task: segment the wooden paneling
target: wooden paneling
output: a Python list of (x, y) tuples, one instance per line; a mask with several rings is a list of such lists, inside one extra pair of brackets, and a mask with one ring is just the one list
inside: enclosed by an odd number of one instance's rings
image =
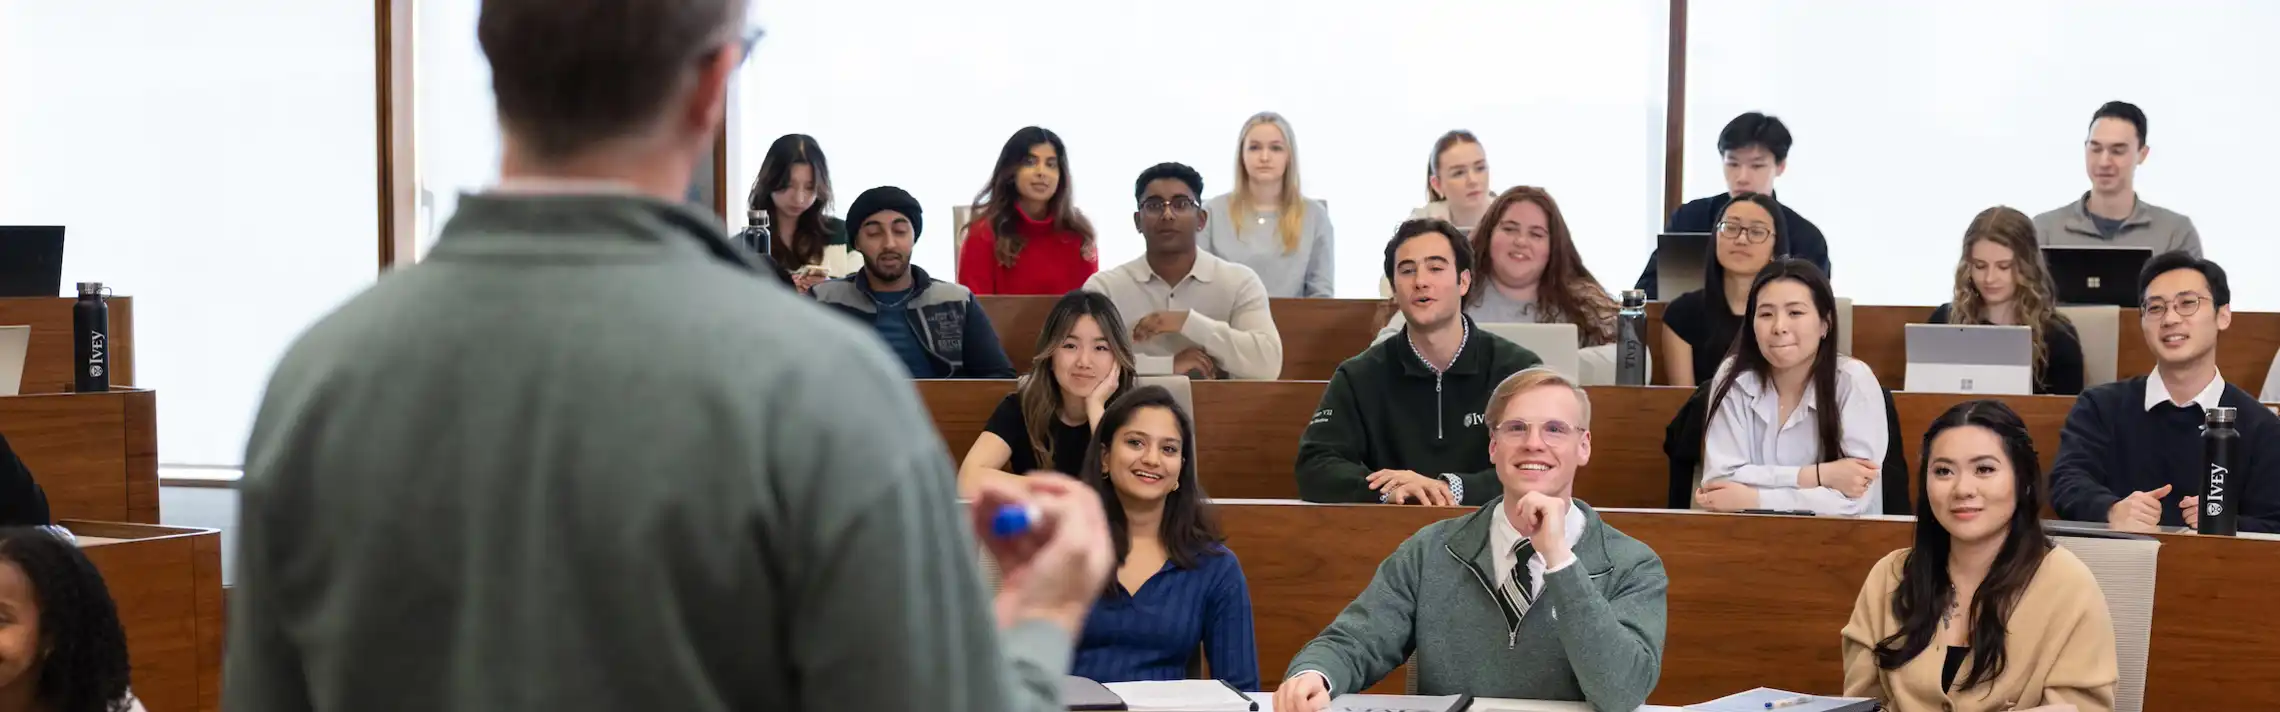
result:
[[(1839, 635), (1869, 569), (1886, 553), (1910, 545), (1911, 521), (1602, 510), (1605, 522), (1655, 549), (1670, 577), (1667, 632), (1660, 679), (1648, 701), (1667, 705), (1692, 704), (1758, 685), (1825, 694), (1842, 691)], [(2159, 534), (2161, 542), (2145, 710), (2280, 710), (2280, 642), (2255, 623), (2263, 619), (2263, 592), (2280, 585), (2280, 541)], [(1368, 585), (1382, 559), (1421, 527), (1471, 510), (1222, 500), (1218, 509), (1232, 549), (1241, 556), (1252, 597), (1263, 687), (1278, 685), (1292, 657)], [(1397, 668), (1374, 691), (1400, 692), (1404, 676)]]
[(118, 390), (104, 394), (60, 394), (0, 397), (0, 432), (44, 489), (54, 518), (157, 524), (157, 468), (155, 455), (154, 394), (147, 391)]
[[(2218, 340), (2217, 355), (2218, 366), (2226, 381), (2254, 395), (2260, 390), (2280, 349), (2280, 313), (2260, 312), (2235, 312), (2229, 329), (2222, 332)], [(2143, 337), (2141, 313), (2136, 309), (2122, 309), (2120, 315), (2119, 349), (2116, 362), (2118, 379), (2151, 373), (2156, 362)]]
[[(75, 377), (73, 339), (74, 323), (73, 314), (74, 298), (52, 297), (48, 298), (0, 298), (0, 325), (27, 325), (31, 328), (20, 392), (26, 394), (68, 393), (74, 389)], [(112, 372), (111, 382), (114, 387), (131, 387), (134, 382), (133, 298), (121, 296), (109, 299)]]
[(954, 463), (961, 462), (999, 402), (1014, 390), (1015, 382), (1011, 380), (919, 380), (914, 382), (922, 402), (928, 409)]
[(222, 634), (219, 531), (215, 530), (66, 520), (63, 524), (81, 538), (82, 550), (102, 573), (124, 628), (132, 666), (132, 689), (149, 710), (219, 710)]
[(1865, 307), (1856, 305), (1852, 314), (1851, 356), (1869, 366), (1880, 382), (1887, 388), (1898, 390), (1904, 385), (1906, 362), (1905, 324), (1927, 323), (1933, 307)]
[(1195, 406), (1198, 476), (1212, 496), (1234, 498), (1297, 498), (1295, 471), (1300, 437), (1318, 408), (1326, 381), (1286, 381), (1266, 382), (1206, 381), (1192, 383)]
[(2280, 639), (2273, 636), (2269, 618), (2272, 592), (2280, 589), (2280, 541), (2189, 535), (2162, 535), (2154, 593), (2153, 632), (2148, 651), (2146, 710), (2280, 710)]
[(1667, 505), (1669, 481), (1669, 461), (1662, 449), (1666, 429), (1694, 391), (1690, 388), (1664, 387), (1589, 387), (1587, 391), (1592, 399), (1592, 453), (1590, 463), (1579, 471), (1575, 480), (1576, 496), (1597, 506), (1655, 508)]

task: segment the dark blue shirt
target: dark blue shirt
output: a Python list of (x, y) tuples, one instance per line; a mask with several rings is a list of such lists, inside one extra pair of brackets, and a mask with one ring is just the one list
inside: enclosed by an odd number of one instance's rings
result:
[[(2161, 525), (2184, 526), (2181, 499), (2199, 494), (2206, 486), (2205, 451), (2201, 437), (2205, 414), (2198, 403), (2180, 407), (2164, 400), (2150, 410), (2145, 406), (2146, 389), (2164, 387), (2147, 375), (2087, 388), (2076, 401), (2065, 422), (2049, 477), (2054, 510), (2062, 520), (2106, 523), (2111, 506), (2132, 493), (2172, 486), (2161, 502)], [(2280, 419), (2244, 391), (2227, 383), (2218, 405), (2235, 408), (2238, 439), (2231, 483), (2238, 513), (2237, 527), (2240, 532), (2280, 533)]]
[(925, 351), (914, 330), (905, 306), (914, 293), (911, 289), (897, 292), (876, 292), (873, 297), (877, 308), (873, 318), (873, 326), (893, 352), (897, 355), (914, 378), (938, 378), (935, 366)]
[(1236, 555), (1217, 547), (1198, 561), (1195, 570), (1181, 569), (1169, 561), (1143, 585), (1136, 597), (1115, 582), (1093, 607), (1076, 651), (1071, 674), (1101, 682), (1114, 682), (1187, 679), (1199, 646), (1209, 664), (1210, 675), (1245, 691), (1259, 691), (1259, 675), (1250, 599), (1246, 581)]

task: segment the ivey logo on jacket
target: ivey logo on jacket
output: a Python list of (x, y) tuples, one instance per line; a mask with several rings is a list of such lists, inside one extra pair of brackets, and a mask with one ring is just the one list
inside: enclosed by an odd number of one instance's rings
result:
[(1485, 425), (1485, 413), (1470, 413), (1463, 416), (1463, 427), (1473, 427)]
[(1310, 421), (1309, 425), (1322, 424), (1327, 423), (1333, 413), (1333, 409), (1321, 409), (1314, 413)]

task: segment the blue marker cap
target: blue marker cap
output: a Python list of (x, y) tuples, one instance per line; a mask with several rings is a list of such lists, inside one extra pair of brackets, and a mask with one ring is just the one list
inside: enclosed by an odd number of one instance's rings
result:
[(1010, 538), (1025, 534), (1032, 530), (1042, 518), (1042, 512), (1035, 504), (1007, 504), (1000, 506), (993, 517), (991, 527), (993, 536), (1000, 538)]

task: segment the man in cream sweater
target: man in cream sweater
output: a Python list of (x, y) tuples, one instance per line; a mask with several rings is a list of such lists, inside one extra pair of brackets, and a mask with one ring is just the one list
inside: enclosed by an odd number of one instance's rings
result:
[(1194, 169), (1174, 162), (1147, 168), (1136, 181), (1134, 224), (1148, 242), (1145, 256), (1093, 275), (1083, 289), (1107, 295), (1131, 329), (1136, 354), (1172, 358), (1172, 372), (1193, 377), (1274, 380), (1282, 367), (1282, 343), (1270, 311), (1268, 294), (1258, 275), (1247, 266), (1222, 259), (1198, 248), (1197, 235), (1209, 217), (1197, 198), (1202, 192), (1202, 178)]

